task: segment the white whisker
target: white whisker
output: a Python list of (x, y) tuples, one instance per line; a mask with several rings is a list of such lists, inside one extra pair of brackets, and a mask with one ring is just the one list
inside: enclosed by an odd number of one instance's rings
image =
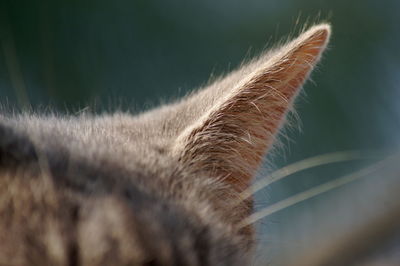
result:
[(256, 182), (251, 186), (239, 195), (240, 201), (242, 201), (248, 198), (253, 195), (260, 190), (270, 185), (275, 182), (293, 174), (301, 171), (315, 167), (333, 163), (343, 162), (355, 160), (366, 159), (370, 159), (377, 158), (377, 153), (356, 151), (342, 151), (340, 152), (329, 153), (308, 158), (294, 163), (281, 168), (267, 176)]
[(317, 186), (303, 192), (297, 194), (286, 199), (273, 204), (251, 215), (243, 220), (240, 224), (240, 228), (245, 227), (254, 223), (272, 214), (306, 200), (334, 189), (359, 179), (379, 170), (394, 163), (399, 159), (398, 155), (392, 156), (368, 167), (367, 167), (355, 172)]

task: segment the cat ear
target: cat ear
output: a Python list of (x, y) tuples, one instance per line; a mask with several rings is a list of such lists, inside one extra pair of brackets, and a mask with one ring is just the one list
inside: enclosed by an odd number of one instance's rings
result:
[[(193, 106), (185, 111), (201, 112), (199, 117), (183, 130), (175, 141), (173, 149), (174, 153), (187, 168), (197, 172), (206, 172), (210, 175), (216, 176), (233, 185), (239, 192), (248, 187), (252, 177), (259, 166), (267, 150), (274, 143), (274, 137), (283, 123), (286, 115), (302, 85), (319, 59), (328, 42), (330, 34), (330, 25), (323, 24), (314, 27), (303, 33), (299, 37), (280, 48), (243, 67), (202, 91), (187, 100)], [(209, 103), (205, 107), (195, 107), (205, 101)]]

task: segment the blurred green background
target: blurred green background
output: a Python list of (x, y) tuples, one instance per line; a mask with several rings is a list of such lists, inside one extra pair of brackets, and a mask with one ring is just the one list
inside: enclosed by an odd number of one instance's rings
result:
[[(12, 106), (23, 106), (29, 103), (37, 109), (49, 106), (62, 112), (69, 110), (76, 111), (89, 105), (97, 111), (108, 109), (113, 105), (123, 109), (138, 110), (147, 109), (166, 99), (173, 99), (205, 83), (209, 78), (234, 68), (246, 57), (256, 55), (269, 45), (296, 31), (307, 21), (326, 20), (333, 24), (333, 36), (329, 49), (319, 67), (305, 87), (306, 92), (296, 104), (301, 120), (301, 130), (287, 130), (283, 149), (279, 149), (271, 159), (275, 168), (311, 156), (334, 151), (351, 150), (395, 150), (399, 147), (400, 109), (398, 102), (400, 94), (400, 2), (396, 0), (375, 1), (371, 0), (358, 1), (276, 0), (218, 0), (189, 1), (185, 0), (113, 0), (70, 0), (12, 1), (2, 0), (0, 4), (0, 100)], [(355, 163), (322, 167), (314, 172), (307, 172), (276, 185), (262, 192), (257, 206), (265, 205), (329, 180), (354, 168)], [(266, 232), (277, 235), (291, 215), (288, 210), (273, 216), (263, 224)], [(312, 201), (291, 209), (293, 211), (312, 208)]]

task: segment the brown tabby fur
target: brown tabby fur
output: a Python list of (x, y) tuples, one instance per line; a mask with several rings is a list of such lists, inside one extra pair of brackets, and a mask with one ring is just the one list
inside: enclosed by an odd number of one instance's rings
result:
[(254, 239), (252, 226), (241, 227), (240, 222), (252, 212), (252, 199), (239, 203), (239, 193), (249, 186), (265, 154), (275, 141), (275, 136), (285, 121), (285, 117), (300, 89), (325, 48), (330, 37), (330, 25), (323, 24), (313, 27), (294, 40), (263, 55), (221, 79), (179, 101), (136, 116), (126, 113), (118, 113), (99, 116), (84, 114), (73, 116), (22, 114), (1, 114), (0, 120), (0, 265), (58, 265), (81, 266), (120, 265), (244, 265), (250, 263)]

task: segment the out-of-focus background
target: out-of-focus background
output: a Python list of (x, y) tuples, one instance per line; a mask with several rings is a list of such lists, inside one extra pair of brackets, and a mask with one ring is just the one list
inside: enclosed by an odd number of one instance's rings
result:
[[(279, 149), (271, 159), (275, 169), (304, 158), (329, 152), (348, 150), (396, 150), (400, 143), (400, 107), (398, 103), (400, 96), (400, 2), (396, 0), (375, 1), (371, 0), (357, 1), (340, 0), (334, 1), (307, 0), (248, 0), (193, 1), (183, 0), (121, 0), (109, 1), (69, 0), (13, 1), (3, 0), (0, 4), (0, 99), (3, 104), (22, 107), (32, 105), (36, 110), (49, 106), (61, 112), (74, 112), (89, 106), (96, 111), (109, 110), (110, 106), (137, 111), (147, 109), (166, 99), (173, 99), (206, 83), (209, 78), (233, 69), (245, 58), (255, 55), (290, 33), (297, 32), (305, 22), (328, 21), (333, 24), (333, 35), (329, 49), (319, 67), (305, 87), (306, 92), (296, 104), (301, 121), (301, 130), (286, 131), (288, 138), (283, 140), (284, 149)], [(290, 177), (259, 193), (257, 207), (267, 205), (347, 173), (359, 165), (359, 162), (328, 165)], [(302, 236), (286, 244), (283, 240), (296, 212), (312, 211), (316, 198), (274, 214), (261, 223), (260, 237), (268, 250), (280, 250), (288, 246), (301, 245)], [(318, 223), (318, 219), (310, 215), (309, 223)]]

